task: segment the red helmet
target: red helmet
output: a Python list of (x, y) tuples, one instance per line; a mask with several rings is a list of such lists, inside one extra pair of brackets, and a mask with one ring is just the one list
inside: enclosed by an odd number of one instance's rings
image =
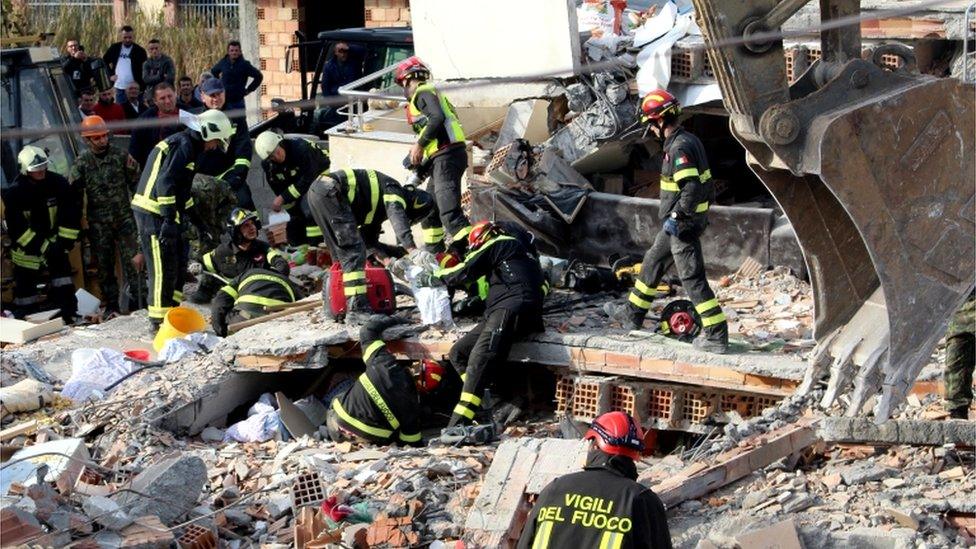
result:
[(641, 122), (646, 122), (659, 119), (668, 114), (676, 116), (680, 114), (681, 110), (680, 105), (675, 97), (664, 89), (657, 89), (644, 96), (640, 104), (640, 112)]
[(441, 381), (444, 373), (444, 368), (436, 361), (429, 359), (422, 360), (419, 374), (416, 379), (417, 388), (419, 393), (424, 394), (428, 394), (435, 390)]
[(417, 79), (426, 80), (430, 78), (430, 69), (416, 56), (411, 56), (398, 64), (396, 68), (394, 80), (397, 85), (404, 86), (407, 79)]
[(498, 229), (496, 225), (490, 221), (485, 220), (473, 225), (468, 235), (468, 240), (469, 248), (472, 250), (476, 249), (482, 245), (498, 233)]
[(642, 431), (630, 415), (618, 411), (614, 411), (602, 415), (594, 420), (584, 437), (585, 440), (595, 440), (598, 448), (606, 454), (626, 456), (634, 460), (638, 460), (644, 448)]

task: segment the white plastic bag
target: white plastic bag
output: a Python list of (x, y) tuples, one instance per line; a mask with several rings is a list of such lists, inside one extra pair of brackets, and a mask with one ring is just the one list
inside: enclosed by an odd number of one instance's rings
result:
[(141, 366), (125, 359), (122, 353), (112, 349), (103, 348), (97, 349), (81, 348), (75, 350), (72, 354), (72, 375), (65, 384), (61, 394), (65, 397), (77, 402), (85, 401), (90, 399), (97, 400), (104, 398), (104, 389), (130, 373)]
[(422, 325), (435, 326), (445, 329), (453, 329), (455, 325), (452, 318), (450, 297), (446, 286), (422, 287), (416, 283), (417, 276), (425, 271), (421, 267), (413, 266), (406, 270), (405, 274), (411, 287), (415, 301), (420, 312)]

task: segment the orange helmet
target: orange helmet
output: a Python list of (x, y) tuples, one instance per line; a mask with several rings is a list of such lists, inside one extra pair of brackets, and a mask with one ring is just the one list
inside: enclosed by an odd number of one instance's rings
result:
[(641, 122), (646, 122), (659, 119), (669, 114), (676, 116), (681, 113), (680, 105), (675, 97), (664, 89), (657, 89), (644, 96), (640, 104), (640, 112)]
[(477, 249), (479, 247), (489, 240), (499, 232), (499, 230), (495, 224), (490, 221), (482, 221), (472, 226), (468, 236), (468, 245), (471, 250)]
[(81, 136), (86, 138), (91, 137), (100, 137), (109, 133), (103, 118), (97, 115), (91, 115), (84, 118), (81, 124)]
[(403, 87), (408, 79), (417, 79), (426, 80), (430, 78), (430, 69), (416, 56), (411, 56), (398, 64), (396, 68), (394, 80), (397, 85)]
[(618, 411), (614, 411), (602, 415), (594, 420), (584, 437), (585, 440), (594, 440), (598, 448), (605, 453), (611, 455), (621, 455), (635, 460), (639, 459), (640, 455), (644, 448), (643, 438), (643, 432), (630, 415)]
[(417, 389), (420, 394), (429, 394), (436, 389), (442, 379), (444, 372), (444, 368), (436, 361), (429, 359), (422, 359), (420, 371), (416, 379)]

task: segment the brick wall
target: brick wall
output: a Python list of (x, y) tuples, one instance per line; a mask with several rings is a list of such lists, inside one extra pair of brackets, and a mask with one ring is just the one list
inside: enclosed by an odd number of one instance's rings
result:
[(365, 0), (365, 27), (372, 27), (410, 26), (410, 17), (409, 0)]
[(296, 41), (295, 34), (304, 16), (304, 9), (300, 8), (298, 0), (257, 0), (257, 21), (259, 52), (259, 67), (265, 76), (260, 91), (261, 107), (269, 107), (271, 98), (279, 97), (288, 100), (295, 100), (301, 97), (300, 76), (298, 72), (285, 73), (285, 59), (286, 47)]

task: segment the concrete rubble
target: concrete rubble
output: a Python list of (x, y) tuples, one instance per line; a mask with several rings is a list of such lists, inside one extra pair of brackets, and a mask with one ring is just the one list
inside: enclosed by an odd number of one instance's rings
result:
[[(775, 397), (771, 406), (711, 409), (696, 424), (659, 422), (652, 425), (677, 434), (677, 443), (658, 443), (655, 452), (638, 464), (639, 478), (669, 502), (669, 520), (675, 547), (836, 547), (956, 547), (974, 543), (974, 484), (973, 422), (943, 421), (935, 360), (898, 420), (879, 426), (865, 420), (826, 416), (816, 407), (822, 388), (802, 397), (790, 394), (803, 375), (802, 360), (811, 349), (812, 300), (809, 286), (784, 270), (749, 269), (747, 264), (739, 274), (715, 281), (739, 352), (724, 358), (695, 354), (687, 345), (645, 332), (627, 333), (608, 325), (597, 304), (615, 297), (613, 288), (598, 291), (593, 300), (557, 288), (548, 307), (547, 334), (515, 347), (511, 360), (535, 363), (551, 387), (519, 402), (500, 441), (488, 446), (408, 448), (364, 447), (322, 441), (322, 405), (302, 398), (324, 373), (356, 363), (354, 334), (308, 310), (252, 327), (224, 340), (215, 351), (140, 372), (101, 399), (74, 405), (57, 397), (40, 410), (9, 415), (0, 428), (4, 448), (42, 453), (53, 444), (72, 452), (77, 468), (53, 460), (42, 472), (34, 461), (4, 463), (3, 541), (49, 545), (180, 547), (329, 547), (451, 546), (456, 539), (471, 547), (506, 546), (516, 539), (529, 508), (522, 503), (554, 477), (576, 469), (585, 451), (574, 428), (585, 424), (585, 414), (552, 396), (552, 380), (596, 379), (609, 388), (666, 382), (691, 392), (707, 390)], [(3, 348), (4, 384), (34, 378), (40, 368), (56, 389), (70, 374), (70, 351), (86, 345), (109, 346), (113, 336), (128, 343), (148, 340), (143, 317), (126, 317), (88, 328), (72, 328), (49, 340)], [(389, 344), (398, 353), (444, 352), (458, 334), (431, 330)], [(228, 437), (249, 408), (271, 414), (269, 438), (262, 442), (235, 442)], [(298, 411), (306, 417), (310, 435), (291, 437), (284, 424), (294, 425)], [(648, 361), (673, 369), (644, 368)], [(579, 347), (586, 360), (565, 349)]]

